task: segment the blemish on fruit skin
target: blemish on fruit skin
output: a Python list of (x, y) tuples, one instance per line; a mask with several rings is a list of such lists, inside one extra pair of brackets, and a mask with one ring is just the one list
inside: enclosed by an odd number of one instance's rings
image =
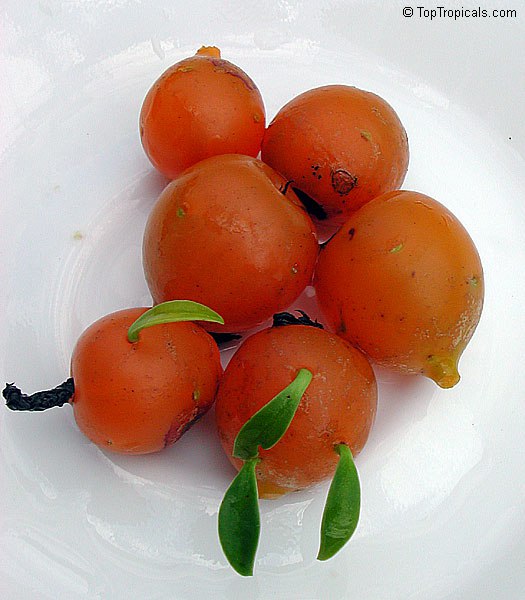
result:
[(370, 132), (366, 130), (362, 130), (360, 133), (361, 137), (367, 141), (370, 141), (372, 136)]
[(355, 228), (351, 228), (348, 232), (349, 241), (350, 240), (352, 240), (355, 234)]
[(164, 437), (164, 448), (172, 445), (189, 429), (205, 414), (207, 407), (202, 407), (196, 406), (191, 412), (180, 415), (178, 419), (171, 424), (170, 428)]
[(254, 83), (248, 75), (227, 61), (223, 59), (219, 58), (209, 58), (210, 62), (214, 65), (214, 71), (217, 73), (223, 73), (240, 79), (246, 88), (251, 91), (257, 89)]
[(187, 65), (189, 66), (182, 66), (178, 68), (177, 67), (177, 72), (180, 72), (185, 73), (190, 72), (194, 70), (194, 67)]
[(322, 175), (319, 171), (320, 167), (320, 165), (311, 165), (311, 173), (313, 177), (319, 179), (317, 180), (321, 180), (322, 179)]
[(372, 111), (379, 119), (384, 125), (386, 125), (388, 124), (384, 117), (383, 116), (380, 111), (377, 107), (372, 107)]
[(255, 113), (253, 115), (253, 120), (255, 123), (259, 123), (261, 120), (261, 118), (259, 114)]
[(341, 195), (345, 195), (349, 193), (353, 188), (357, 186), (358, 180), (356, 176), (343, 169), (338, 169), (332, 172), (331, 182), (332, 187), (337, 194)]
[(193, 392), (192, 397), (194, 401), (198, 401), (201, 395), (201, 393), (199, 389), (195, 389)]
[(296, 274), (298, 273), (298, 266), (295, 262), (291, 269), (291, 273), (295, 275)]
[(401, 251), (403, 249), (404, 245), (405, 244), (401, 243), (395, 246), (396, 247), (391, 248), (389, 252), (392, 253), (397, 253)]
[(474, 276), (472, 276), (472, 277), (468, 279), (467, 283), (471, 285), (473, 287), (477, 287), (479, 283), (479, 281), (478, 277)]
[(186, 214), (185, 210), (181, 207), (178, 207), (177, 210), (177, 217), (182, 218), (186, 215)]

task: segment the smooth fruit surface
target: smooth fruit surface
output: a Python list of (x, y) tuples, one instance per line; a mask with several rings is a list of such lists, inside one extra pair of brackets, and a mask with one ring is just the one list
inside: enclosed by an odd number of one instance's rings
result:
[(270, 124), (265, 134), (262, 147), (262, 159), (293, 182), (293, 186), (309, 196), (319, 206), (311, 212), (320, 218), (341, 225), (351, 213), (367, 202), (384, 192), (396, 189), (402, 184), (408, 167), (409, 153), (406, 132), (394, 109), (383, 99), (375, 94), (345, 85), (330, 85), (307, 91), (293, 99), (280, 110)]
[(347, 443), (354, 455), (359, 454), (367, 439), (376, 414), (377, 391), (374, 373), (366, 357), (344, 340), (324, 330), (304, 325), (292, 325), (262, 330), (246, 340), (232, 358), (220, 383), (216, 401), (216, 420), (221, 443), (232, 463), (239, 469), (243, 462), (231, 457), (235, 437), (246, 421), (283, 389), (292, 382), (301, 368), (309, 369), (314, 376), (301, 400), (290, 426), (278, 443), (269, 450), (260, 449), (260, 461), (256, 468), (260, 496), (268, 497), (303, 488), (329, 477), (335, 470), (338, 458), (333, 446), (340, 443)]
[(140, 131), (143, 147), (151, 162), (158, 170), (171, 179), (193, 164), (210, 156), (228, 153), (240, 153), (256, 156), (259, 151), (265, 127), (265, 111), (262, 98), (256, 85), (246, 73), (234, 64), (221, 58), (219, 50), (213, 47), (204, 47), (195, 56), (184, 59), (167, 69), (150, 89), (144, 101), (140, 116)]
[(121, 453), (140, 454), (155, 452), (174, 443), (212, 404), (222, 370), (218, 348), (213, 339), (199, 326), (191, 322), (183, 322), (157, 325), (141, 331), (138, 342), (130, 343), (127, 338), (127, 329), (146, 309), (138, 308), (119, 311), (102, 318), (86, 329), (77, 342), (71, 358), (71, 374), (75, 382), (75, 391), (72, 401), (76, 422), (83, 433), (96, 444), (105, 449)]
[(484, 295), (483, 271), (479, 255), (471, 238), (457, 218), (439, 202), (420, 193), (408, 191), (397, 191), (385, 194), (369, 203), (352, 216), (321, 252), (316, 272), (315, 284), (319, 303), (324, 314), (337, 333), (361, 349), (375, 362), (398, 371), (409, 373), (423, 373), (442, 387), (452, 387), (459, 379), (457, 364), (480, 319)]
[(240, 155), (221, 155), (202, 161), (189, 169), (165, 188), (151, 212), (145, 230), (143, 246), (144, 269), (149, 288), (156, 303), (178, 298), (199, 301), (220, 313), (226, 322), (221, 331), (241, 331), (256, 325), (289, 306), (310, 282), (318, 252), (318, 246), (313, 224), (295, 195), (285, 184), (285, 180), (269, 167), (257, 159)]

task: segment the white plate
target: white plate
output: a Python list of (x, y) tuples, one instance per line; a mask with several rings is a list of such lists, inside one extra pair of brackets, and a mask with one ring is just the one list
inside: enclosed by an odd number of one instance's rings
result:
[[(404, 2), (350, 2), (346, 0), (141, 2), (137, 0), (7, 0), (2, 7), (1, 263), (2, 267), (0, 365), (2, 381), (15, 381), (29, 391), (51, 387), (67, 377), (70, 352), (80, 331), (97, 317), (121, 307), (147, 304), (150, 300), (142, 275), (140, 251), (143, 223), (165, 180), (153, 171), (141, 150), (137, 129), (138, 111), (147, 88), (165, 68), (205, 44), (220, 45), (224, 56), (245, 69), (260, 86), (270, 118), (292, 96), (314, 86), (331, 83), (353, 84), (383, 95), (397, 110), (410, 136), (411, 162), (405, 188), (418, 189), (445, 203), (465, 224), (479, 248), (486, 274), (486, 303), (481, 323), (461, 362), (462, 382), (450, 391), (440, 390), (429, 381), (380, 373), (380, 407), (371, 439), (358, 461), (363, 487), (363, 515), (355, 538), (329, 563), (315, 562), (318, 532), (326, 486), (261, 504), (263, 529), (254, 578), (242, 579), (227, 566), (216, 537), (217, 508), (233, 473), (216, 440), (211, 413), (172, 448), (155, 456), (125, 457), (103, 453), (78, 433), (69, 407), (40, 414), (0, 413), (1, 532), (0, 591), (5, 599), (297, 599), (358, 598), (362, 600), (521, 599), (525, 596), (524, 340), (523, 335), (525, 188), (525, 69), (525, 6), (514, 1), (517, 17), (426, 17), (402, 15)], [(466, 1), (451, 8), (474, 10), (478, 6)]]

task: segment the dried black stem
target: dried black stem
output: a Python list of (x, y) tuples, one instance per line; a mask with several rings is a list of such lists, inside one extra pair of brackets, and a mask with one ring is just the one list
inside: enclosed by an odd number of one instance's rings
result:
[(231, 341), (240, 339), (242, 336), (238, 334), (225, 332), (208, 332), (214, 339), (218, 346)]
[(13, 384), (7, 384), (3, 391), (3, 396), (6, 401), (6, 405), (9, 409), (19, 411), (42, 411), (50, 408), (62, 406), (70, 401), (74, 393), (74, 383), (73, 378), (69, 378), (64, 382), (53, 389), (39, 392), (29, 395), (23, 394), (20, 389)]
[(287, 312), (283, 312), (274, 314), (272, 327), (277, 327), (291, 325), (304, 325), (324, 329), (323, 325), (316, 320), (312, 321), (308, 315), (303, 310), (297, 309), (299, 310), (294, 311), (302, 315), (298, 317), (292, 314)]

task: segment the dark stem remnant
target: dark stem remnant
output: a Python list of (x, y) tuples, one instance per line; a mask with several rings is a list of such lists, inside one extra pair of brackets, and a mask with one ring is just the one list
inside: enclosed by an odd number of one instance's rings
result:
[(332, 173), (331, 181), (333, 189), (337, 194), (342, 195), (347, 195), (353, 188), (357, 186), (358, 180), (356, 176), (343, 169), (338, 169)]
[(295, 180), (287, 180), (283, 187), (278, 190), (285, 196), (290, 186), (294, 181)]
[(6, 405), (9, 409), (19, 411), (41, 411), (56, 407), (60, 407), (69, 402), (73, 396), (74, 392), (74, 383), (73, 378), (69, 378), (64, 382), (53, 389), (39, 392), (29, 395), (23, 394), (20, 389), (13, 384), (7, 384), (3, 391), (3, 396), (6, 401)]
[(323, 325), (316, 320), (312, 321), (308, 315), (302, 310), (299, 309), (294, 312), (300, 313), (301, 316), (298, 317), (292, 314), (287, 312), (283, 312), (274, 314), (272, 327), (278, 327), (290, 325), (304, 325), (324, 329)]
[(296, 194), (308, 213), (315, 218), (320, 221), (326, 220), (329, 217), (323, 206), (316, 201), (310, 196), (298, 188), (294, 187), (292, 189)]
[(232, 341), (240, 339), (243, 337), (239, 334), (224, 332), (208, 332), (214, 339), (218, 346), (219, 345)]

